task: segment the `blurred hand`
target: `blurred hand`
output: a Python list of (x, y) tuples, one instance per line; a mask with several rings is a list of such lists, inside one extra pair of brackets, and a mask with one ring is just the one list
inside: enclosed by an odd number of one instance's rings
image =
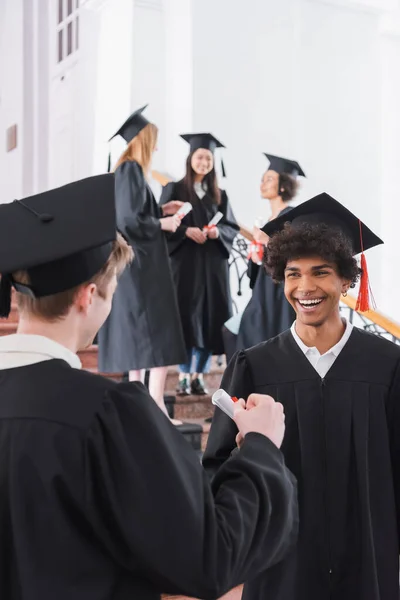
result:
[(199, 244), (204, 244), (207, 240), (207, 234), (203, 232), (200, 228), (194, 227), (188, 227), (186, 231), (186, 237)]
[(258, 394), (251, 394), (248, 398), (245, 409), (242, 404), (238, 404), (235, 408), (234, 420), (239, 430), (239, 433), (242, 437), (237, 436), (236, 441), (240, 440), (245, 437), (247, 433), (256, 432), (266, 436), (280, 449), (283, 440), (285, 429), (285, 418), (282, 404), (276, 403), (271, 396)]
[(208, 238), (213, 240), (218, 239), (219, 235), (219, 231), (217, 226), (213, 227), (209, 228), (211, 229), (206, 230), (206, 234)]
[(162, 230), (174, 233), (178, 228), (181, 224), (181, 219), (176, 215), (168, 217), (161, 219), (160, 218), (161, 228)]
[(162, 211), (165, 216), (171, 215), (175, 215), (182, 206), (183, 206), (184, 202), (173, 200), (161, 206)]
[(235, 439), (237, 447), (240, 449), (243, 443), (244, 439), (243, 435), (239, 432), (236, 437)]
[(252, 262), (259, 265), (262, 261), (262, 260), (260, 257), (258, 252), (256, 251), (252, 251), (251, 256), (251, 258)]
[(262, 230), (255, 226), (253, 229), (253, 237), (256, 242), (261, 243), (265, 245), (267, 245), (269, 240), (269, 236), (262, 231)]

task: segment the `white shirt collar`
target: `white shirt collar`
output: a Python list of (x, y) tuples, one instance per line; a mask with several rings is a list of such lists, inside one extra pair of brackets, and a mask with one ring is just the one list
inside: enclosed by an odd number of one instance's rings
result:
[[(336, 357), (340, 354), (341, 350), (342, 350), (349, 339), (353, 329), (353, 325), (346, 319), (342, 319), (342, 321), (346, 327), (343, 335), (339, 342), (327, 351), (323, 356), (332, 353)], [(310, 352), (315, 352), (317, 349), (314, 347), (310, 347), (305, 344), (298, 335), (296, 331), (296, 320), (291, 327), (291, 332), (296, 342), (304, 354), (306, 355)]]
[(81, 369), (82, 367), (81, 361), (77, 355), (64, 346), (46, 337), (38, 335), (16, 334), (5, 336), (0, 338), (0, 370), (25, 366), (53, 359), (61, 359), (68, 363), (72, 368)]

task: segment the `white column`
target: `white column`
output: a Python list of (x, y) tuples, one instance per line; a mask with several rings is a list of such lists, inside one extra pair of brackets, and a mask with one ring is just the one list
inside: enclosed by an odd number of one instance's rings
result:
[[(23, 16), (24, 10), (22, 0), (1, 0), (0, 5), (0, 203), (8, 202), (21, 197), (23, 192), (23, 113)], [(18, 130), (17, 148), (10, 152), (6, 152), (6, 132), (8, 128), (16, 123)]]
[(166, 115), (165, 110), (166, 87), (165, 56), (165, 16), (163, 0), (134, 0), (134, 13), (132, 61), (131, 111), (135, 110), (145, 105), (150, 105), (145, 113), (146, 117), (157, 125), (159, 129), (158, 151), (154, 155), (153, 167), (163, 171), (166, 153), (165, 138)]
[[(100, 173), (105, 171), (107, 166), (108, 146), (107, 141), (129, 114), (131, 106), (132, 69), (133, 13), (134, 5), (133, 0), (88, 0), (83, 4), (82, 19), (85, 19), (84, 11), (96, 11), (97, 19), (96, 29), (90, 37), (93, 41), (97, 39), (96, 47), (92, 47), (91, 51), (96, 57), (94, 68), (94, 73), (90, 74), (90, 68), (82, 71), (91, 77), (89, 85), (94, 86), (94, 91), (86, 84), (87, 92), (92, 104), (91, 109), (93, 116), (91, 131), (93, 138), (91, 173)], [(88, 66), (94, 63), (90, 60), (89, 47), (84, 54), (88, 56)], [(113, 157), (118, 156), (120, 146), (115, 153), (116, 141), (113, 145)], [(88, 117), (88, 111), (84, 111)], [(82, 40), (84, 35), (82, 31)]]
[(184, 173), (184, 167), (188, 149), (186, 144), (179, 138), (179, 134), (192, 131), (193, 121), (193, 41), (192, 0), (165, 0), (165, 37), (166, 49), (165, 54), (166, 76), (166, 125), (164, 134), (166, 142), (165, 165), (165, 171), (175, 177), (181, 177)]

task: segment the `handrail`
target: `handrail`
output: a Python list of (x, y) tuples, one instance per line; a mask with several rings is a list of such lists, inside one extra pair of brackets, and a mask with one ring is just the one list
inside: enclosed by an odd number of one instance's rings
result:
[[(396, 338), (400, 339), (400, 325), (377, 310), (370, 310), (366, 312), (356, 311), (356, 298), (351, 295), (347, 295), (346, 297), (342, 296), (341, 300), (347, 307), (368, 319), (376, 325), (380, 327)], [(164, 186), (171, 181), (170, 177), (157, 171), (152, 171), (152, 177)], [(252, 231), (246, 226), (240, 224), (240, 232), (243, 237), (249, 241), (253, 241)]]
[(371, 310), (363, 312), (356, 310), (357, 299), (352, 295), (348, 295), (345, 297), (342, 296), (341, 301), (345, 304), (352, 310), (365, 317), (375, 324), (383, 329), (389, 333), (396, 338), (400, 339), (400, 325), (394, 321), (390, 319), (378, 310)]

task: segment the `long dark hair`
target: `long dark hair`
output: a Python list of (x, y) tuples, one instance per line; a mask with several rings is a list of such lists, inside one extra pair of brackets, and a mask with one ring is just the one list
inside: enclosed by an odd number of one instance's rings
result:
[[(215, 165), (213, 168), (202, 180), (202, 186), (214, 203), (218, 205), (221, 203), (221, 195), (216, 176)], [(192, 158), (195, 151), (194, 151), (189, 154), (186, 163), (186, 173), (183, 182), (187, 195), (191, 202), (196, 202), (197, 196), (194, 191), (195, 176), (195, 172), (192, 167)]]

